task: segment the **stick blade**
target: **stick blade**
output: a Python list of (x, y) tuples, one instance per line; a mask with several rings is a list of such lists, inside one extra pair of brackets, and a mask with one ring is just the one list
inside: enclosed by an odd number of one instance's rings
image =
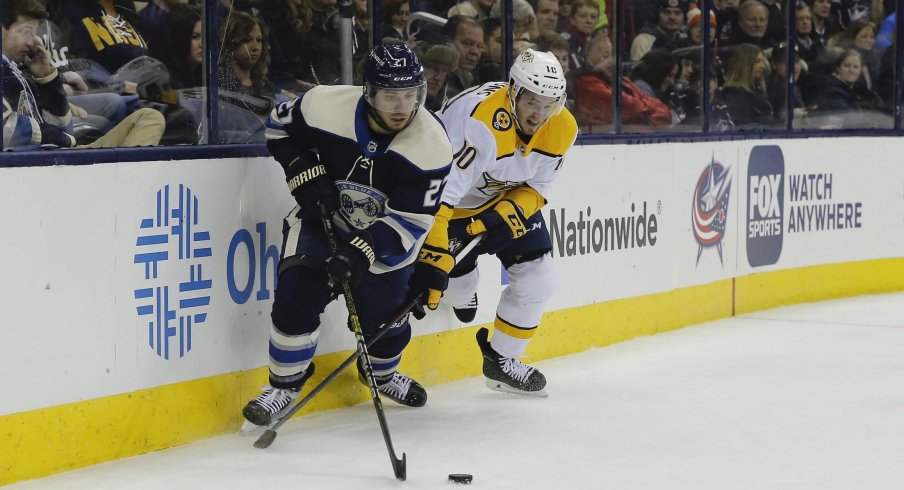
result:
[(406, 462), (406, 455), (404, 452), (401, 459), (393, 459), (393, 468), (395, 476), (399, 481), (405, 481), (407, 477)]
[(268, 429), (253, 443), (254, 447), (261, 449), (265, 449), (269, 447), (273, 442), (277, 436), (277, 432), (272, 429)]

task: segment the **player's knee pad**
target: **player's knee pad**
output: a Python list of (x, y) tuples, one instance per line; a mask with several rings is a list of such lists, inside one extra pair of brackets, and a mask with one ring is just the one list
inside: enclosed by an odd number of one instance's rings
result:
[(509, 279), (509, 286), (517, 295), (521, 301), (533, 303), (542, 303), (547, 301), (557, 292), (560, 283), (559, 274), (550, 255), (546, 254), (528, 262), (519, 263), (507, 268)]
[(447, 289), (444, 292), (442, 301), (450, 306), (457, 307), (468, 303), (474, 293), (477, 289), (479, 282), (479, 270), (475, 268), (469, 272), (459, 277), (450, 277)]
[(400, 355), (411, 339), (411, 328), (406, 320), (401, 326), (390, 329), (383, 337), (368, 349), (369, 354), (374, 357), (384, 359), (390, 359)]
[(285, 269), (281, 268), (271, 313), (273, 324), (279, 331), (288, 335), (299, 335), (312, 332), (319, 326), (319, 317), (329, 299), (330, 292), (317, 270), (307, 267), (290, 267)]

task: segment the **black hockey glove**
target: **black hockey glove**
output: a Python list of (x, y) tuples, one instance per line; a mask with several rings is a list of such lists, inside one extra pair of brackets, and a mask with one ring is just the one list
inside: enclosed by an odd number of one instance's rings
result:
[(320, 162), (317, 155), (309, 151), (304, 151), (292, 160), (284, 168), (289, 189), (299, 206), (303, 215), (313, 217), (321, 214), (320, 204), (324, 205), (330, 213), (336, 211), (340, 208), (339, 195), (333, 179), (329, 177), (324, 164)]
[(525, 218), (519, 208), (511, 200), (503, 199), (492, 208), (480, 213), (474, 221), (467, 226), (466, 230), (469, 235), (475, 236), (481, 234), (485, 235), (479, 247), (482, 252), (494, 254), (509, 245), (513, 239), (518, 238), (526, 234), (527, 229), (524, 223)]
[(414, 271), (409, 280), (409, 294), (412, 299), (419, 298), (419, 307), (415, 307), (412, 312), (416, 319), (422, 319), (426, 314), (423, 308), (425, 304), (430, 310), (435, 310), (438, 306), (444, 290), (448, 287), (449, 273), (455, 264), (455, 260), (446, 249), (431, 246), (425, 244), (419, 254), (419, 258)]
[(356, 285), (364, 274), (374, 262), (376, 257), (373, 248), (373, 239), (366, 230), (358, 230), (351, 234), (348, 241), (339, 245), (327, 262), (327, 270), (334, 287), (340, 290), (342, 281), (348, 279), (351, 286)]

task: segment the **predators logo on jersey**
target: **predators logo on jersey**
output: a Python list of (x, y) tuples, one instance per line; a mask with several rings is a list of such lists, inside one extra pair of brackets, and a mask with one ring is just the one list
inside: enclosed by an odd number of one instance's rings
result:
[(487, 172), (483, 172), (482, 177), (485, 184), (476, 188), (491, 198), (507, 190), (518, 186), (524, 182), (518, 181), (514, 181), (498, 180), (494, 178)]
[(511, 116), (507, 110), (500, 108), (494, 113), (492, 125), (495, 130), (500, 131), (506, 131), (512, 128), (512, 120)]

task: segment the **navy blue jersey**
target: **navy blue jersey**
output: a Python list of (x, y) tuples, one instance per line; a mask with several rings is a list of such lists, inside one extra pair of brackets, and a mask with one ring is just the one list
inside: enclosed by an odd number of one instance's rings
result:
[(433, 222), (452, 157), (451, 145), (442, 125), (434, 115), (425, 109), (419, 110), (410, 125), (395, 135), (381, 135), (371, 132), (367, 123), (367, 107), (360, 86), (317, 86), (299, 98), (280, 105), (272, 113), (267, 125), (267, 139), (274, 140), (289, 138), (299, 151), (315, 150), (339, 190), (341, 207), (333, 221), (340, 234), (344, 236), (352, 229), (366, 229), (372, 235), (377, 259), (369, 271), (382, 274), (412, 264)]

